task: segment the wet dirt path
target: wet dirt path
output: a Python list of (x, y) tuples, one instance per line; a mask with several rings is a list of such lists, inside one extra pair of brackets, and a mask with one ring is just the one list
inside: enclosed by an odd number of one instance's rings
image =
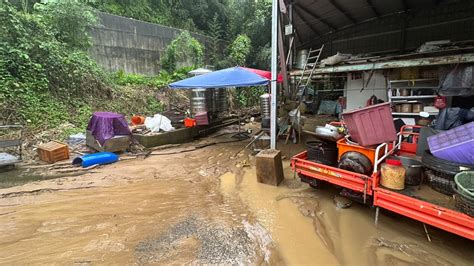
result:
[(52, 263), (130, 264), (134, 263), (179, 264), (192, 263), (219, 264), (354, 265), (420, 264), (425, 265), (469, 265), (474, 259), (471, 242), (437, 230), (431, 230), (433, 242), (427, 243), (421, 224), (383, 213), (378, 228), (373, 225), (374, 211), (367, 207), (355, 204), (349, 209), (337, 209), (332, 199), (337, 192), (334, 188), (314, 190), (294, 179), (287, 161), (284, 162), (286, 179), (278, 188), (256, 183), (253, 157), (233, 155), (243, 146), (242, 142), (208, 147), (198, 151), (121, 162), (98, 169), (96, 173), (79, 176), (32, 182), (22, 186), (0, 189), (0, 264)]

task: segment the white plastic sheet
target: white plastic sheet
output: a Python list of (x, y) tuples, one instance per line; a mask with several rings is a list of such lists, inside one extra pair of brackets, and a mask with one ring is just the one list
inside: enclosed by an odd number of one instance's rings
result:
[(153, 132), (158, 132), (161, 130), (166, 132), (171, 131), (176, 129), (171, 125), (171, 120), (164, 116), (160, 114), (155, 114), (154, 117), (148, 117), (146, 118), (144, 123), (147, 129), (151, 130)]

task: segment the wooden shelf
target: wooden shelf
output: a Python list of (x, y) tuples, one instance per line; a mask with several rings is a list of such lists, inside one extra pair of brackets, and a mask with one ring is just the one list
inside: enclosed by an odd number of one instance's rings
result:
[(402, 87), (391, 87), (392, 90), (399, 89), (430, 89), (435, 90), (439, 89), (439, 87), (425, 86), (404, 86)]
[(415, 96), (391, 96), (391, 99), (394, 100), (407, 99), (405, 100), (416, 99), (425, 99), (434, 98), (438, 95), (419, 95)]
[(428, 79), (420, 79), (404, 80), (390, 80), (390, 83), (398, 83), (413, 82), (411, 83), (415, 82), (432, 81), (437, 81), (439, 80), (434, 78), (430, 78)]
[[(397, 115), (412, 116), (419, 116), (419, 113), (408, 113), (396, 112), (392, 112), (392, 115)], [(430, 116), (438, 115), (438, 112), (428, 112)]]

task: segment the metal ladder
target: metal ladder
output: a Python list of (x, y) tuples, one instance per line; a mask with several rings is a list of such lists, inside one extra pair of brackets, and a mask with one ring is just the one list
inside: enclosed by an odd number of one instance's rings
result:
[[(312, 76), (315, 70), (317, 64), (319, 60), (321, 54), (324, 47), (324, 43), (319, 49), (314, 49), (310, 48), (302, 73), (296, 87), (298, 89), (301, 85), (308, 86), (311, 81)], [(305, 74), (307, 70), (310, 70), (309, 74)]]

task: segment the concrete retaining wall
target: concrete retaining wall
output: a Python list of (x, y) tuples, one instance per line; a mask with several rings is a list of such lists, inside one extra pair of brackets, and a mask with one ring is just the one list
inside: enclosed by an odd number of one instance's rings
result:
[[(117, 71), (122, 70), (128, 73), (136, 73), (150, 75), (157, 75), (160, 69), (159, 61), (166, 48), (171, 42), (181, 31), (181, 30), (160, 25), (100, 12), (98, 13), (100, 25), (92, 28), (91, 34), (93, 45), (90, 50), (90, 55), (96, 60), (98, 64), (111, 71)], [(210, 38), (201, 34), (191, 33), (197, 39), (206, 47), (210, 47)]]

